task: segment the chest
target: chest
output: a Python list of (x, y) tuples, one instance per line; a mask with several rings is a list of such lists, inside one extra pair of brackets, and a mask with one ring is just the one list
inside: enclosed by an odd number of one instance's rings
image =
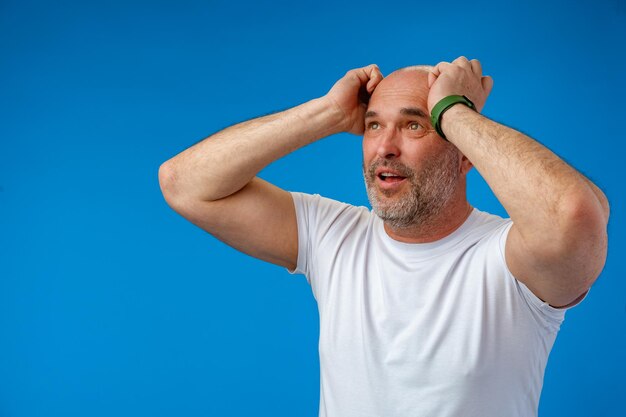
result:
[(320, 358), (327, 363), (353, 373), (365, 369), (378, 374), (380, 378), (391, 377), (395, 380), (422, 378), (430, 384), (439, 380), (442, 384), (461, 383), (466, 384), (468, 380), (480, 380), (504, 369), (525, 368), (531, 360), (527, 347), (536, 341), (537, 334), (516, 293), (515, 285), (504, 274), (501, 266), (486, 259), (482, 254), (469, 250), (456, 256), (441, 257), (424, 262), (412, 263), (374, 253), (352, 254), (353, 263), (337, 262), (323, 266), (328, 277), (323, 297), (317, 300), (320, 311)]

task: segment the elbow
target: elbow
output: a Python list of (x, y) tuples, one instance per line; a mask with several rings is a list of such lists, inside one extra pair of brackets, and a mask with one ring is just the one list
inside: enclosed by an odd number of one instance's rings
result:
[(605, 236), (610, 212), (608, 201), (605, 197), (602, 200), (594, 194), (582, 194), (573, 196), (563, 201), (561, 208), (562, 225), (573, 234), (577, 236), (581, 235), (593, 237), (598, 236)]
[(176, 191), (177, 187), (176, 183), (177, 181), (175, 172), (172, 166), (171, 162), (167, 161), (160, 165), (158, 172), (158, 179), (161, 192), (165, 200), (171, 208), (175, 208), (177, 199), (177, 193)]
[(604, 218), (605, 224), (608, 224), (608, 222), (610, 215), (610, 206), (607, 198), (603, 193), (599, 192), (598, 196), (597, 194), (597, 199), (601, 207)]
[(604, 206), (594, 195), (593, 198), (572, 198), (562, 210), (562, 223), (563, 228), (559, 242), (559, 251), (562, 259), (573, 257), (583, 261), (579, 271), (581, 280), (585, 282), (586, 287), (590, 287), (600, 274), (604, 267), (607, 255), (608, 243), (607, 225), (608, 221), (608, 202)]
[(172, 171), (170, 167), (166, 161), (165, 163), (161, 164), (158, 171), (158, 179), (160, 188), (163, 195), (165, 196), (168, 192), (171, 186), (172, 181), (173, 177)]

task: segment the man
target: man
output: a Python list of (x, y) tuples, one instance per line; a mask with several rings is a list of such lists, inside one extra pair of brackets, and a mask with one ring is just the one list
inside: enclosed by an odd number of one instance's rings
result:
[[(324, 96), (280, 113), (251, 120), (226, 129), (189, 148), (161, 166), (158, 177), (166, 200), (177, 212), (226, 243), (246, 253), (306, 275), (316, 298), (320, 314), (321, 416), (337, 417), (356, 416), (536, 416), (545, 365), (566, 309), (580, 302), (605, 265), (609, 205), (601, 190), (535, 140), (479, 114), (492, 87), (492, 78), (483, 76), (480, 62), (460, 57), (452, 62), (401, 69), (384, 78), (375, 64), (350, 71)], [(254, 176), (267, 164), (311, 142), (338, 132), (363, 133), (363, 171), (372, 211), (313, 195), (286, 192)], [(466, 198), (466, 173), (475, 165), (511, 217), (505, 219), (471, 208)]]

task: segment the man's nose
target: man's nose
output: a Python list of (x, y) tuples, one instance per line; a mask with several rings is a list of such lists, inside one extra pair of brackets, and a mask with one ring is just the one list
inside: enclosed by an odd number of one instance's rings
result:
[(400, 150), (398, 145), (401, 139), (400, 134), (395, 128), (389, 128), (391, 129), (386, 129), (384, 133), (379, 136), (379, 142), (378, 144), (377, 155), (381, 158), (387, 159), (401, 156), (400, 155)]

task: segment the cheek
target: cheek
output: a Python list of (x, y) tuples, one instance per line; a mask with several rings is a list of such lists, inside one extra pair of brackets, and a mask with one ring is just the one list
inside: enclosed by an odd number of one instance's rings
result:
[(362, 141), (362, 145), (363, 159), (366, 165), (376, 156), (376, 146), (375, 141), (370, 138), (369, 139), (364, 137)]

